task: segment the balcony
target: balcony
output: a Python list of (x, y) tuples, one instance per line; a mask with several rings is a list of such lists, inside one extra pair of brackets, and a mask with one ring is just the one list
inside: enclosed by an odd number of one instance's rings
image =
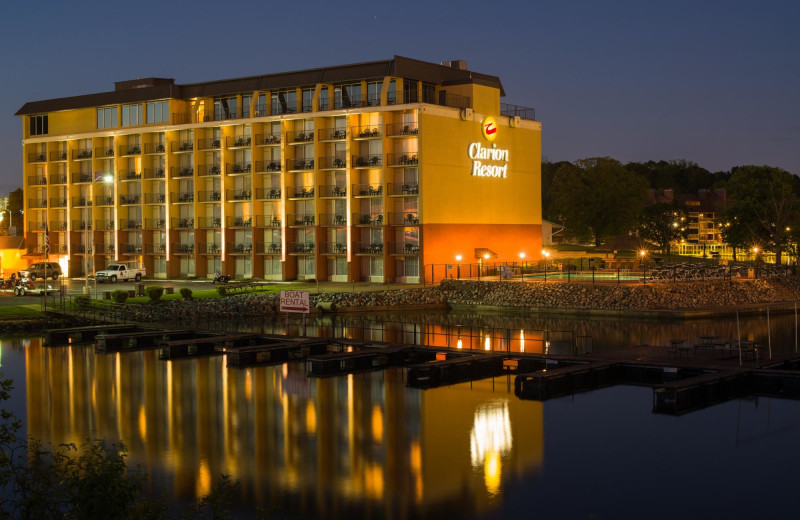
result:
[(142, 172), (134, 170), (122, 170), (118, 172), (118, 178), (122, 181), (141, 180), (142, 176)]
[(393, 183), (388, 185), (389, 191), (389, 196), (413, 196), (418, 195), (419, 191), (419, 184), (416, 182), (410, 182), (406, 183)]
[(43, 198), (41, 199), (29, 199), (28, 202), (28, 206), (33, 209), (34, 208), (47, 208), (47, 199)]
[(176, 255), (190, 255), (194, 254), (195, 249), (194, 244), (190, 243), (172, 243), (170, 248), (172, 253)]
[(320, 169), (328, 170), (337, 169), (342, 169), (346, 168), (346, 158), (343, 154), (339, 156), (332, 156), (320, 157)]
[(383, 255), (384, 247), (383, 243), (375, 242), (358, 242), (353, 244), (354, 251), (358, 254), (369, 255)]
[(198, 243), (198, 251), (200, 254), (213, 255), (219, 255), (221, 252), (221, 245), (214, 243)]
[(198, 229), (215, 229), (221, 227), (221, 217), (198, 217), (197, 222), (198, 220)]
[(144, 220), (145, 229), (151, 230), (155, 230), (166, 229), (166, 219), (162, 218), (149, 218)]
[(119, 147), (119, 152), (121, 156), (129, 156), (140, 155), (142, 150), (140, 144), (132, 144), (130, 145), (124, 145)]
[(272, 255), (276, 255), (281, 254), (282, 250), (281, 243), (271, 242), (269, 243), (264, 243), (258, 244), (257, 248), (257, 252), (260, 253)]
[(66, 161), (68, 156), (66, 151), (61, 150), (63, 151), (54, 151), (50, 152), (50, 161)]
[(315, 226), (315, 217), (313, 213), (309, 214), (287, 214), (287, 224), (291, 227), (310, 227)]
[(198, 194), (198, 202), (217, 202), (221, 201), (221, 195), (220, 191), (199, 191)]
[(166, 197), (164, 193), (145, 193), (144, 196), (145, 204), (160, 204), (165, 203)]
[(115, 154), (114, 148), (110, 146), (108, 147), (101, 147), (95, 148), (94, 154), (95, 158), (114, 158)]
[(29, 230), (34, 231), (44, 231), (46, 226), (45, 222), (41, 221), (30, 221), (29, 224)]
[(281, 164), (280, 160), (274, 160), (272, 161), (256, 161), (256, 167), (255, 171), (265, 173), (273, 173), (281, 171)]
[[(83, 244), (74, 244), (73, 243), (72, 248), (73, 253), (81, 254), (85, 254), (87, 249), (85, 245)], [(91, 254), (91, 249), (89, 249), (89, 253)]]
[[(72, 223), (72, 231), (85, 231), (92, 230), (92, 224), (90, 221), (82, 220), (73, 220)], [(88, 228), (86, 227), (88, 223)]]
[(237, 216), (229, 216), (226, 220), (227, 227), (236, 228), (248, 228), (252, 227), (252, 218), (248, 218)]
[(399, 167), (414, 166), (418, 165), (418, 155), (414, 152), (406, 152), (404, 153), (399, 153), (387, 154), (387, 159), (389, 166), (394, 167)]
[(320, 249), (322, 254), (331, 255), (343, 255), (347, 253), (347, 243), (329, 242), (324, 242), (320, 244)]
[(268, 115), (267, 111), (267, 107), (266, 104), (256, 104), (254, 107), (254, 117), (264, 117)]
[(143, 175), (144, 179), (152, 180), (159, 179), (165, 179), (165, 170), (162, 166), (161, 168), (144, 168)]
[[(72, 160), (86, 160), (92, 158), (92, 149), (77, 149), (72, 151)], [(113, 154), (113, 149), (112, 152)]]
[(360, 126), (352, 127), (352, 134), (354, 139), (358, 140), (371, 139), (375, 139), (381, 137), (381, 132), (379, 127), (366, 125), (368, 126)]
[(50, 207), (53, 208), (62, 208), (67, 206), (67, 199), (65, 198), (50, 198)]
[(252, 142), (251, 136), (226, 136), (226, 148), (243, 148), (251, 146)]
[(110, 231), (115, 229), (115, 222), (112, 220), (97, 220), (94, 225), (96, 230), (106, 231)]
[(77, 172), (72, 174), (72, 184), (88, 183), (92, 183), (92, 174), (90, 173)]
[(252, 193), (250, 189), (230, 189), (226, 191), (226, 197), (228, 201), (249, 201), (252, 197)]
[(164, 255), (166, 252), (166, 244), (146, 243), (144, 245), (144, 254), (153, 255)]
[(334, 185), (320, 185), (319, 188), (320, 198), (343, 198), (347, 196), (347, 190), (344, 186)]
[(202, 139), (198, 140), (198, 150), (217, 150), (221, 148), (221, 143), (219, 138), (213, 138), (209, 139)]
[(356, 225), (363, 226), (370, 226), (374, 227), (378, 226), (382, 226), (384, 222), (383, 214), (353, 214), (352, 222), (356, 223)]
[(389, 213), (389, 224), (393, 226), (419, 226), (419, 217), (417, 213), (401, 213)]
[(194, 229), (194, 218), (189, 217), (187, 218), (180, 217), (182, 218), (174, 218), (170, 219), (171, 227), (177, 229)]
[(292, 171), (305, 171), (314, 169), (314, 159), (287, 159), (287, 170)]
[(243, 243), (242, 241), (237, 243), (226, 243), (226, 254), (233, 255), (241, 255), (252, 254), (253, 250), (252, 244)]
[(141, 196), (137, 194), (130, 194), (126, 195), (119, 195), (119, 205), (136, 205), (141, 203)]
[(75, 207), (91, 207), (92, 205), (91, 200), (90, 200), (85, 197), (73, 197), (72, 200), (72, 206)]
[(226, 163), (226, 174), (246, 174), (251, 173), (252, 167), (250, 163), (238, 162), (233, 163)]
[(52, 174), (49, 176), (49, 180), (51, 185), (55, 185), (66, 184), (67, 182), (67, 175), (65, 174)]
[(419, 255), (420, 251), (419, 243), (409, 242), (389, 242), (389, 253), (395, 255)]
[(535, 109), (527, 107), (503, 103), (500, 104), (501, 111), (501, 115), (511, 117), (519, 117), (523, 119), (535, 121)]
[(272, 187), (256, 188), (256, 199), (268, 199), (273, 200), (281, 198), (281, 190), (279, 186), (277, 187)]
[(290, 144), (298, 144), (309, 143), (314, 141), (314, 131), (312, 130), (304, 131), (295, 131), (287, 132), (287, 142)]
[(374, 184), (354, 184), (353, 187), (353, 192), (355, 197), (381, 197), (383, 194), (383, 185)]
[(184, 166), (182, 167), (170, 167), (170, 176), (173, 178), (177, 178), (194, 177), (194, 168), (191, 166)]
[(386, 134), (390, 137), (416, 137), (419, 133), (418, 124), (415, 122), (409, 122), (405, 123), (386, 124)]
[(67, 229), (67, 221), (57, 220), (55, 221), (51, 221), (49, 225), (49, 231), (66, 231)]
[(341, 141), (347, 139), (347, 131), (344, 129), (320, 129), (318, 132), (318, 137), (319, 141)]
[(171, 142), (170, 146), (171, 152), (176, 153), (181, 153), (192, 152), (194, 149), (193, 141), (189, 140), (183, 141), (175, 141)]
[(193, 192), (184, 191), (180, 192), (171, 192), (170, 197), (172, 203), (190, 203), (194, 202), (194, 196)]
[(220, 165), (214, 164), (209, 165), (197, 165), (198, 176), (216, 176), (220, 175), (221, 171)]
[(115, 248), (114, 244), (97, 243), (99, 244), (95, 244), (95, 254), (105, 254), (110, 255), (115, 253)]
[(378, 167), (382, 165), (382, 154), (366, 154), (364, 155), (353, 155), (351, 162), (352, 167), (357, 168), (371, 168)]
[(302, 186), (288, 187), (287, 185), (287, 191), (290, 199), (305, 199), (314, 198), (315, 194), (315, 190), (314, 186)]
[(291, 242), (287, 244), (287, 248), (290, 254), (313, 255), (316, 249), (314, 242)]
[(256, 224), (258, 227), (281, 228), (281, 219), (279, 215), (256, 215)]
[(138, 255), (143, 253), (143, 248), (141, 244), (125, 244), (121, 246), (121, 253), (129, 255)]
[(255, 143), (258, 145), (279, 145), (281, 142), (281, 132), (272, 132), (274, 133), (256, 134), (255, 139)]
[(345, 215), (336, 214), (332, 213), (328, 213), (324, 214), (320, 214), (320, 225), (328, 227), (345, 227), (347, 224), (347, 220)]
[(47, 177), (43, 176), (30, 176), (27, 178), (28, 184), (28, 186), (42, 186), (47, 185)]
[(28, 153), (28, 162), (31, 163), (39, 163), (46, 162), (47, 158), (47, 157), (45, 152), (36, 152), (32, 153)]
[(145, 143), (144, 148), (144, 154), (161, 154), (165, 152), (166, 148), (164, 143)]

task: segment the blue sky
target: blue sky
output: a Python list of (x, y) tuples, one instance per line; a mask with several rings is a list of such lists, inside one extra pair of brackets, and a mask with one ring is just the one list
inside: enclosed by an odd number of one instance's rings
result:
[(137, 2), (44, 0), (39, 2), (4, 2), (0, 28), (0, 65), (4, 72), (0, 88), (0, 195), (21, 186), (21, 121), (14, 114), (25, 102), (113, 90), (113, 82), (147, 76), (174, 77), (178, 84), (391, 58), (394, 54), (435, 62), (453, 59), (466, 59), (471, 70), (500, 76), (507, 95), (504, 102), (533, 107), (543, 126), (543, 157), (551, 161), (607, 156), (626, 161), (686, 159), (715, 172), (744, 164), (767, 164), (800, 173), (800, 1), (552, 1), (328, 2), (206, 1), (181, 2), (142, 0)]

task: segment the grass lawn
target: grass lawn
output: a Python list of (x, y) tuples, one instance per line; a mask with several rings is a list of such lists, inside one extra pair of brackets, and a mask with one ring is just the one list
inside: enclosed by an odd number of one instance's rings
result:
[(23, 319), (28, 319), (44, 317), (44, 315), (40, 309), (40, 304), (5, 306), (0, 306), (0, 320)]

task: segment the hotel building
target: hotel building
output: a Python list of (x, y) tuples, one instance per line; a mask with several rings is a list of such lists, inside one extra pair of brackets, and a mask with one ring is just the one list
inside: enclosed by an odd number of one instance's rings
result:
[(504, 92), (498, 77), (469, 71), (462, 60), (435, 64), (396, 56), (390, 60), (180, 85), (172, 79), (147, 78), (115, 83), (114, 91), (25, 103), (16, 114), (23, 119), (24, 231), (30, 258), (49, 254), (69, 276), (80, 276), (115, 261), (138, 261), (154, 278), (208, 277), (219, 271), (241, 278), (255, 277), (276, 280), (313, 279), (338, 281), (415, 282), (433, 278), (434, 268), (462, 264), (538, 258), (541, 250), (541, 126), (531, 109), (500, 103)]

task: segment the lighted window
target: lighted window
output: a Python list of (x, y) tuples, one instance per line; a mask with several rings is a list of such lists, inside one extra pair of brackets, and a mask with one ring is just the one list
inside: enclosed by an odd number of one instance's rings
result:
[(297, 109), (297, 98), (295, 90), (290, 90), (286, 91), (283, 91), (272, 94), (272, 115), (276, 115), (290, 113), (296, 113)]
[(37, 115), (33, 116), (30, 116), (29, 120), (30, 122), (29, 133), (31, 136), (38, 135), (44, 135), (48, 134), (48, 115)]
[(352, 84), (350, 85), (344, 85), (335, 87), (334, 92), (334, 109), (357, 107), (361, 105), (361, 84)]
[(168, 101), (160, 101), (156, 102), (147, 102), (147, 124), (165, 123), (169, 123)]
[(219, 120), (230, 119), (238, 117), (238, 105), (236, 97), (230, 97), (226, 98), (222, 98), (214, 100), (214, 119), (218, 121)]
[(97, 129), (113, 128), (117, 126), (117, 111), (116, 107), (105, 107), (97, 109)]
[(142, 124), (143, 120), (142, 115), (142, 104), (136, 104), (134, 105), (124, 105), (121, 107), (122, 111), (122, 126), (134, 126)]

